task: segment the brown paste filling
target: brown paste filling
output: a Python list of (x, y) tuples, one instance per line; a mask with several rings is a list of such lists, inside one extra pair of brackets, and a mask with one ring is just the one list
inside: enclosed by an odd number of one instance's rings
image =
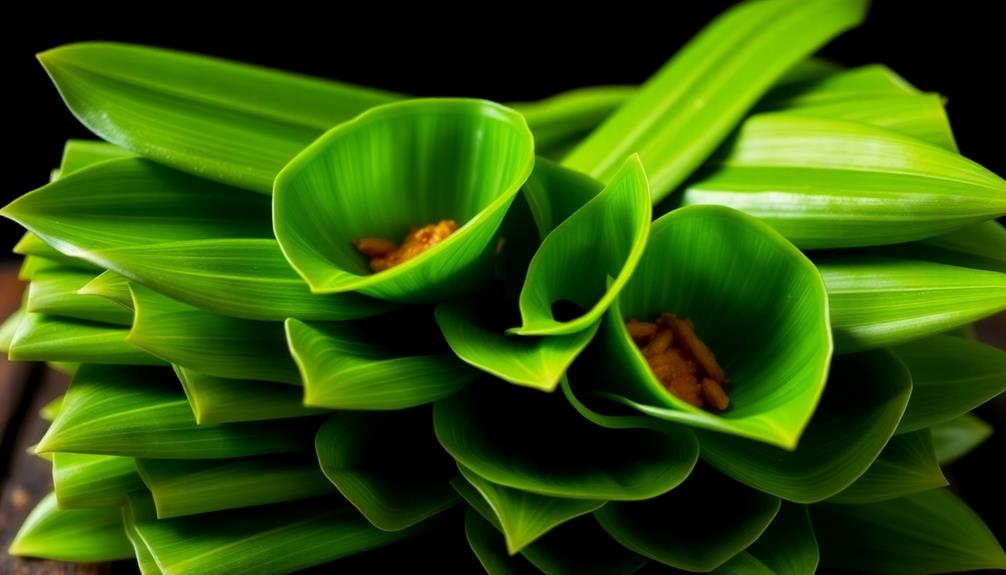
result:
[(642, 322), (631, 318), (626, 325), (632, 338), (643, 354), (654, 375), (669, 392), (680, 399), (694, 406), (720, 411), (727, 409), (730, 400), (724, 389), (729, 379), (711, 351), (696, 335), (691, 320), (682, 320), (672, 314), (663, 314), (654, 322)]
[(370, 258), (370, 268), (375, 273), (383, 271), (400, 264), (417, 256), (440, 243), (454, 232), (458, 226), (454, 220), (442, 220), (437, 223), (418, 228), (413, 227), (400, 246), (386, 239), (371, 237), (357, 239), (352, 242), (359, 251)]

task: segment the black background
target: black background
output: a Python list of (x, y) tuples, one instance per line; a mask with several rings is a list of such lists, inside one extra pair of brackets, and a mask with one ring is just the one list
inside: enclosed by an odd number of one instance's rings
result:
[[(376, 2), (366, 12), (344, 12), (341, 3), (298, 8), (277, 4), (245, 5), (228, 17), (208, 16), (210, 5), (189, 8), (136, 3), (119, 7), (95, 3), (83, 9), (63, 8), (5, 17), (3, 126), (6, 145), (2, 199), (4, 203), (46, 182), (67, 138), (90, 136), (66, 110), (33, 54), (75, 40), (114, 40), (149, 44), (210, 54), (424, 96), (444, 95), (475, 96), (504, 101), (535, 99), (583, 85), (642, 82), (707, 20), (733, 2), (666, 2), (661, 9), (622, 2), (603, 8), (580, 7), (566, 15), (545, 16), (545, 4), (530, 8), (500, 4), (483, 4), (448, 10), (427, 5), (404, 10)], [(877, 0), (865, 25), (835, 40), (822, 54), (845, 65), (885, 62), (922, 90), (940, 92), (949, 99), (948, 109), (962, 153), (1001, 175), (1006, 175), (1006, 153), (1002, 144), (1006, 122), (1003, 93), (1005, 44), (999, 1), (918, 2)], [(997, 405), (986, 405), (979, 413), (997, 425), (997, 435), (970, 457), (950, 467), (950, 474), (957, 490), (978, 509), (1002, 541), (1006, 526), (1000, 475), (991, 466), (1006, 454), (1006, 408), (1001, 397)], [(0, 224), (4, 244), (13, 245), (21, 231), (6, 220)]]

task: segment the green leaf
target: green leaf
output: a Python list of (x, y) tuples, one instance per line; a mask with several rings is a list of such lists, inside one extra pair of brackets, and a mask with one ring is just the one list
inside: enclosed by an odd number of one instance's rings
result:
[(553, 529), (572, 519), (592, 512), (604, 505), (604, 501), (584, 499), (568, 499), (539, 495), (507, 487), (490, 482), (459, 463), (460, 477), (451, 482), (459, 493), (474, 507), (484, 514), (488, 514), (503, 532), (508, 554), (514, 555)]
[(55, 495), (51, 493), (41, 500), (25, 520), (8, 549), (10, 555), (79, 562), (100, 562), (131, 558), (133, 551), (123, 531), (121, 514), (118, 508), (60, 510), (57, 506)]
[(322, 473), (314, 457), (299, 454), (295, 455), (270, 455), (240, 459), (212, 460), (136, 459), (136, 469), (153, 498), (158, 519), (162, 519), (311, 498), (335, 493), (334, 489)]
[[(522, 116), (512, 110), (485, 100), (423, 99), (377, 107), (329, 131), (291, 161), (276, 178), (274, 205), (274, 231), (286, 257), (316, 293), (359, 291), (368, 295), (395, 301), (428, 302), (470, 291), (488, 279), (496, 245), (495, 237), (506, 212), (534, 165), (534, 140)], [(456, 232), (418, 256), (379, 273), (371, 273), (366, 257), (355, 248), (352, 240), (374, 237), (397, 241), (411, 229), (449, 219), (460, 225)]]
[[(520, 335), (569, 335), (583, 330), (596, 324), (631, 276), (645, 249), (651, 215), (651, 207), (646, 177), (637, 156), (632, 156), (604, 189), (552, 230), (546, 237), (530, 263), (519, 301), (523, 325), (507, 332)], [(571, 301), (585, 311), (572, 320), (556, 318), (552, 307), (559, 301)]]
[(134, 312), (133, 300), (129, 288), (131, 280), (113, 271), (103, 271), (78, 290), (79, 294), (99, 296), (108, 300), (131, 312)]
[(546, 159), (536, 158), (535, 167), (522, 189), (522, 194), (526, 199), (540, 237), (543, 241), (555, 228), (602, 191), (605, 187), (600, 182), (574, 170), (567, 169)]
[(510, 556), (507, 552), (504, 542), (498, 531), (472, 508), (467, 508), (465, 516), (465, 534), (471, 548), (488, 575), (531, 575), (541, 573), (524, 556)]
[(847, 488), (827, 500), (831, 503), (852, 504), (874, 503), (948, 485), (936, 457), (932, 435), (928, 428), (910, 433), (894, 436), (868, 470)]
[(871, 257), (837, 257), (816, 259), (816, 263), (827, 288), (836, 352), (843, 353), (893, 345), (949, 330), (1006, 309), (1006, 274), (921, 261)]
[(52, 454), (52, 465), (54, 490), (60, 509), (69, 509), (104, 507), (118, 507), (125, 504), (127, 495), (133, 491), (144, 489), (144, 485), (139, 476), (133, 459), (129, 457), (56, 452)]
[(756, 109), (762, 111), (816, 105), (866, 97), (905, 96), (918, 95), (920, 92), (890, 68), (881, 64), (870, 64), (845, 70), (835, 67), (820, 69), (821, 61), (810, 59), (798, 64), (803, 70), (794, 67), (766, 94)]
[(715, 575), (808, 575), (816, 573), (819, 560), (819, 551), (807, 507), (784, 503), (768, 528), (752, 545), (715, 570)]
[(992, 426), (971, 414), (966, 414), (946, 422), (938, 424), (932, 427), (932, 431), (937, 459), (941, 465), (947, 465), (969, 453), (973, 449), (985, 441), (993, 432)]
[(912, 396), (898, 430), (900, 432), (909, 432), (945, 422), (963, 414), (1006, 391), (1006, 351), (979, 342), (946, 335), (938, 335), (922, 340), (914, 341), (894, 348), (894, 352), (907, 366), (912, 374), (913, 384)]
[(132, 546), (141, 575), (164, 575), (150, 551), (145, 544), (130, 519), (128, 505), (121, 508), (122, 521), (124, 530), (129, 541)]
[(810, 503), (825, 499), (845, 489), (867, 471), (892, 436), (904, 411), (912, 389), (910, 375), (904, 365), (889, 352), (878, 351), (839, 358), (833, 362), (828, 385), (819, 407), (795, 450), (787, 451), (778, 447), (724, 434), (704, 433), (700, 436), (702, 458), (723, 473), (744, 484), (793, 502)]
[(590, 86), (572, 90), (535, 102), (510, 103), (509, 106), (519, 111), (526, 120), (534, 135), (536, 150), (540, 153), (547, 153), (569, 144), (575, 143), (606, 118), (637, 91), (636, 86)]
[(270, 193), (274, 176), (284, 164), (319, 133), (373, 106), (393, 100), (394, 94), (206, 57), (140, 46), (106, 43), (82, 43), (63, 46), (38, 55), (70, 110), (86, 126), (102, 138), (183, 171), (262, 192)]
[(196, 421), (199, 425), (304, 417), (327, 413), (326, 409), (303, 406), (303, 389), (273, 382), (229, 379), (213, 376), (175, 365), (174, 370), (181, 383)]
[[(410, 349), (420, 340), (415, 323), (399, 317), (365, 325), (349, 323), (307, 323), (292, 319), (286, 320), (286, 333), (290, 351), (299, 368), (304, 385), (304, 405), (341, 409), (386, 410), (414, 407), (449, 396), (477, 378), (478, 373), (449, 353), (418, 354)], [(402, 325), (410, 327), (403, 334)]]
[(214, 313), (252, 320), (280, 321), (292, 316), (307, 320), (327, 320), (342, 321), (380, 314), (394, 308), (387, 303), (353, 293), (315, 295), (285, 260), (277, 242), (272, 239), (217, 239), (148, 244), (96, 251), (92, 256), (137, 282), (175, 299)]
[(650, 559), (681, 569), (705, 572), (713, 570), (755, 542), (772, 522), (780, 508), (780, 500), (775, 497), (739, 486), (721, 474), (700, 467), (677, 489), (648, 501), (628, 502), (611, 502), (594, 513), (603, 528), (622, 545)]
[(728, 11), (708, 26), (643, 85), (641, 89), (565, 158), (565, 165), (607, 182), (628, 155), (638, 152), (647, 171), (655, 204), (668, 195), (720, 144), (741, 118), (787, 69), (822, 46), (832, 37), (857, 24), (865, 13), (866, 1), (826, 0), (815, 2), (776, 0), (744, 3)]
[(599, 323), (571, 335), (536, 337), (506, 335), (503, 328), (484, 317), (495, 301), (490, 298), (477, 296), (470, 299), (439, 303), (435, 309), (436, 320), (452, 351), (463, 361), (485, 372), (511, 383), (550, 392), (554, 390), (568, 367), (588, 344), (596, 333)]
[(4, 353), (9, 355), (11, 344), (16, 333), (25, 317), (26, 312), (22, 306), (10, 314), (0, 326), (0, 352)]
[(939, 489), (878, 503), (852, 506), (823, 504), (811, 508), (812, 517), (821, 550), (822, 566), (860, 573), (897, 574), (923, 574), (968, 571), (982, 569), (1006, 569), (1006, 555), (994, 535), (976, 514), (948, 490)]
[(969, 225), (952, 232), (923, 240), (922, 243), (928, 246), (948, 251), (957, 254), (964, 254), (983, 262), (985, 268), (1006, 273), (1006, 227), (994, 220), (990, 220), (977, 224)]
[(163, 361), (126, 342), (129, 328), (80, 320), (66, 319), (53, 316), (27, 313), (21, 322), (12, 340), (9, 355), (12, 361), (47, 361), (86, 362), (98, 364), (154, 365), (162, 365)]
[(429, 427), (429, 409), (413, 410), (373, 414), (343, 412), (330, 416), (319, 430), (315, 438), (315, 447), (322, 471), (343, 496), (377, 528), (387, 531), (398, 531), (412, 526), (455, 505), (458, 498), (448, 483), (453, 471), (450, 464), (438, 447)]
[(47, 314), (66, 318), (128, 326), (132, 323), (133, 315), (130, 311), (104, 298), (79, 293), (79, 289), (95, 278), (95, 272), (68, 267), (50, 269), (36, 273), (28, 287), (26, 305), (29, 313)]
[(944, 106), (942, 97), (937, 94), (920, 94), (916, 95), (875, 95), (789, 107), (785, 111), (794, 114), (867, 124), (902, 134), (953, 152), (958, 151)]
[(126, 341), (170, 363), (214, 376), (237, 379), (256, 379), (300, 385), (300, 376), (287, 348), (282, 323), (245, 320), (212, 314), (173, 300), (141, 286), (131, 285), (135, 311), (134, 323)]
[(240, 423), (200, 426), (196, 424), (187, 402), (168, 371), (148, 368), (83, 365), (78, 371), (65, 396), (62, 409), (37, 447), (38, 452), (66, 452), (171, 459), (212, 459), (298, 451), (308, 447), (306, 435), (314, 430), (309, 426), (296, 424), (296, 420), (278, 424)]
[(41, 407), (38, 413), (40, 418), (51, 423), (60, 410), (61, 409), (64, 396), (63, 395), (59, 395)]
[(489, 574), (534, 573), (544, 573), (548, 575), (562, 575), (572, 573), (580, 575), (629, 575), (636, 572), (647, 562), (645, 558), (624, 548), (613, 540), (590, 515), (571, 520), (523, 550), (520, 556), (509, 556), (502, 537), (492, 515), (486, 516), (483, 511), (470, 508), (466, 511), (465, 528), (470, 545)]
[(133, 152), (121, 147), (101, 141), (70, 139), (65, 144), (59, 170), (60, 177), (64, 177), (72, 173), (95, 164), (109, 160), (136, 156)]
[(697, 451), (693, 436), (683, 430), (665, 434), (647, 430), (610, 430), (593, 425), (576, 413), (563, 398), (488, 381), (484, 381), (435, 404), (433, 414), (437, 437), (443, 447), (461, 464), (493, 483), (546, 496), (602, 500), (633, 500), (650, 498), (673, 488), (686, 478), (694, 465)]
[(100, 267), (80, 259), (67, 256), (52, 247), (32, 232), (25, 232), (23, 236), (12, 249), (13, 253), (28, 256), (37, 256), (56, 261), (61, 264), (83, 269), (101, 270)]
[(0, 214), (19, 223), (65, 255), (83, 259), (104, 268), (115, 269), (114, 265), (94, 255), (94, 251), (111, 248), (185, 240), (233, 238), (272, 238), (269, 197), (252, 194), (172, 170), (143, 159), (128, 158), (96, 164), (22, 196), (0, 210)]
[[(809, 260), (765, 224), (732, 209), (706, 206), (677, 209), (653, 223), (648, 247), (636, 271), (608, 313), (597, 340), (596, 355), (600, 363), (596, 376), (570, 381), (580, 397), (592, 392), (657, 418), (746, 437), (790, 448), (796, 444), (824, 388), (831, 348), (825, 293), (819, 274)], [(665, 312), (693, 320), (699, 337), (709, 346), (730, 378), (731, 407), (719, 415), (688, 404), (669, 393), (655, 377), (624, 325), (627, 318), (650, 321)]]
[(133, 527), (163, 572), (175, 575), (223, 575), (251, 573), (262, 575), (288, 573), (393, 543), (417, 533), (418, 529), (396, 532), (385, 532), (372, 527), (347, 503), (331, 498), (326, 498), (195, 516), (157, 520), (152, 502), (146, 494), (136, 494), (130, 498), (126, 521), (127, 529)]
[(710, 165), (709, 169), (690, 182), (680, 200), (683, 205), (714, 204), (730, 206), (762, 219), (802, 249), (881, 245), (917, 240), (946, 233), (960, 227), (1006, 214), (1006, 183), (993, 173), (949, 150), (881, 128), (853, 122), (804, 116), (798, 112), (762, 114), (747, 120), (736, 137)]

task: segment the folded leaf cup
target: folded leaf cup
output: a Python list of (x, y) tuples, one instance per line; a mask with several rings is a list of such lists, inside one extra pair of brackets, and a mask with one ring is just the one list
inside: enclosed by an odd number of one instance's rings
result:
[[(715, 206), (698, 206), (678, 209), (656, 220), (652, 226), (648, 246), (632, 277), (608, 311), (595, 348), (600, 369), (586, 381), (571, 381), (576, 392), (609, 399), (655, 418), (741, 436), (792, 449), (813, 414), (824, 388), (833, 347), (829, 323), (827, 296), (820, 275), (809, 260), (768, 225), (732, 209)], [(657, 379), (626, 327), (626, 320), (651, 321), (666, 312), (693, 321), (697, 336), (711, 349), (731, 382), (725, 386), (730, 396), (730, 407), (717, 414), (694, 406), (671, 394)]]
[[(508, 108), (488, 101), (469, 99), (417, 99), (372, 108), (354, 119), (331, 129), (292, 160), (275, 179), (273, 207), (273, 228), (285, 256), (316, 294), (355, 291), (386, 300), (414, 303), (437, 301), (474, 290), (491, 278), (498, 229), (509, 207), (534, 166), (534, 139), (522, 115)], [(397, 243), (413, 229), (452, 219), (458, 226), (454, 232), (423, 252), (381, 272), (371, 272), (367, 257), (356, 248), (353, 241), (373, 237)]]

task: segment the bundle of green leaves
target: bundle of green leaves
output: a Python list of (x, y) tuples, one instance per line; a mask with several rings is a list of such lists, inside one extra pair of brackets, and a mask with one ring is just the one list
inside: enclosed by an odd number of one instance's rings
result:
[[(44, 52), (39, 58), (71, 111), (104, 142), (71, 141), (50, 183), (19, 198), (0, 212), (29, 230), (14, 251), (25, 256), (22, 277), (31, 281), (23, 307), (2, 326), (2, 344), (13, 360), (44, 361), (74, 374), (65, 396), (44, 411), (53, 422), (35, 452), (53, 461), (54, 492), (32, 511), (10, 549), (11, 554), (74, 561), (136, 559), (143, 574), (287, 573), (418, 537), (433, 549), (464, 538), (487, 572), (630, 573), (667, 566), (693, 572), (811, 574), (821, 565), (858, 573), (928, 573), (1006, 567), (1004, 551), (980, 518), (949, 491), (940, 465), (980, 444), (991, 429), (968, 412), (1006, 389), (1006, 353), (973, 339), (967, 326), (1006, 308), (1006, 231), (994, 219), (1006, 214), (1006, 181), (958, 154), (940, 96), (920, 92), (883, 65), (848, 69), (811, 57), (829, 39), (860, 22), (867, 7), (861, 0), (768, 0), (742, 3), (719, 17), (642, 86), (589, 88), (510, 106), (475, 99), (422, 99), (199, 56), (130, 45), (85, 42)], [(697, 407), (663, 386), (625, 324), (666, 313), (689, 319), (729, 376), (730, 406), (722, 411)], [(458, 229), (428, 250), (376, 274), (353, 243), (363, 238), (401, 239), (410, 228), (454, 219)]]

